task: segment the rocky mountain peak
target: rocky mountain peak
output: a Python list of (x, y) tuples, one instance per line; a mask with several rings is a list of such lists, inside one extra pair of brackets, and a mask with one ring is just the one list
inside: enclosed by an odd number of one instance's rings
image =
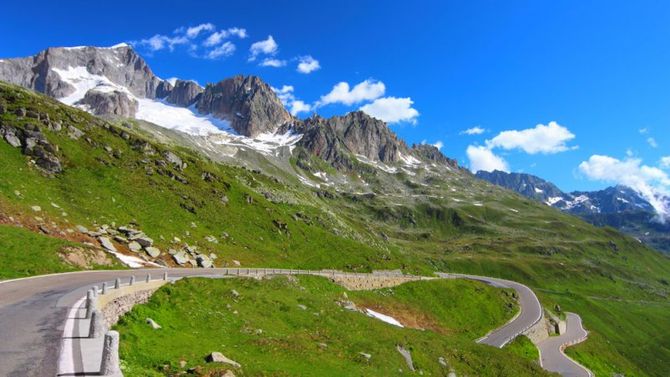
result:
[(10, 59), (4, 59), (0, 65), (0, 80), (23, 86), (56, 98), (65, 97), (75, 92), (76, 88), (65, 79), (69, 77), (95, 76), (103, 77), (115, 84), (126, 88), (133, 94), (139, 97), (155, 98), (158, 90), (166, 88), (164, 83), (157, 77), (153, 73), (142, 57), (137, 54), (131, 47), (125, 44), (122, 44), (107, 48), (85, 46), (79, 47), (54, 47), (46, 49), (31, 57)]
[(402, 154), (408, 155), (409, 151), (405, 143), (396, 136), (388, 127), (385, 122), (372, 117), (361, 111), (355, 111), (342, 116), (334, 116), (327, 119), (317, 115), (313, 115), (305, 120), (303, 124), (298, 127), (298, 131), (305, 134), (299, 144), (321, 158), (332, 163), (337, 167), (350, 167), (348, 161), (351, 155), (364, 157), (369, 160), (390, 163), (399, 161)]
[(188, 80), (176, 80), (174, 87), (170, 88), (166, 100), (170, 103), (178, 106), (187, 107), (195, 103), (199, 98), (204, 89), (194, 81)]
[(432, 145), (426, 144), (414, 144), (411, 148), (410, 153), (420, 160), (428, 162), (432, 162), (436, 163), (450, 166), (454, 168), (458, 168), (458, 161), (448, 158), (436, 147)]
[(218, 118), (230, 121), (232, 128), (239, 133), (246, 136), (253, 137), (263, 133), (274, 133), (281, 126), (294, 120), (270, 86), (256, 76), (244, 76), (238, 75), (215, 84), (208, 84), (200, 96), (196, 106), (201, 113), (210, 114)]

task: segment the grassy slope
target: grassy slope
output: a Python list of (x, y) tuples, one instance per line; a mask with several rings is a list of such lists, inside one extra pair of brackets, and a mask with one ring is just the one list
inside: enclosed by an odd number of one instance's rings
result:
[[(670, 359), (670, 340), (663, 329), (670, 328), (670, 316), (667, 281), (670, 274), (670, 260), (611, 229), (595, 228), (578, 219), (459, 173), (426, 177), (427, 186), (407, 183), (411, 193), (362, 197), (334, 194), (332, 199), (318, 198), (305, 186), (280, 184), (270, 177), (238, 168), (212, 163), (185, 149), (178, 152), (190, 165), (182, 174), (190, 183), (183, 184), (160, 175), (145, 175), (145, 166), (155, 167), (159, 155), (147, 156), (134, 147), (142, 138), (131, 132), (130, 142), (122, 139), (116, 129), (106, 130), (103, 122), (81, 112), (68, 109), (47, 98), (0, 84), (0, 95), (10, 111), (20, 106), (49, 112), (51, 119), (61, 119), (86, 131), (95, 144), (71, 140), (63, 133), (44, 132), (51, 141), (59, 145), (66, 172), (55, 178), (46, 178), (28, 164), (21, 152), (0, 141), (0, 207), (6, 215), (29, 213), (31, 205), (41, 205), (44, 217), (67, 227), (80, 223), (89, 226), (94, 222), (124, 224), (134, 220), (164, 249), (170, 246), (169, 241), (174, 235), (218, 254), (220, 265), (237, 259), (247, 266), (277, 266), (311, 268), (339, 268), (362, 271), (378, 268), (402, 268), (406, 271), (430, 274), (436, 270), (474, 273), (515, 279), (535, 288), (545, 306), (561, 305), (562, 309), (580, 313), (592, 339), (574, 348), (574, 356), (601, 376), (613, 374), (665, 376)], [(394, 176), (366, 172), (365, 181), (382, 183), (374, 189), (382, 192), (393, 189), (389, 182), (408, 180), (402, 173)], [(277, 204), (264, 199), (263, 190), (283, 193), (297, 204)], [(2, 114), (1, 121), (21, 127), (29, 120), (17, 120), (13, 114)], [(204, 171), (214, 173), (219, 179), (211, 184), (199, 178)], [(286, 222), (290, 234), (279, 233), (272, 220)], [(104, 145), (113, 147), (122, 156), (118, 159), (105, 152)], [(203, 237), (211, 234), (220, 239), (220, 244), (208, 244)], [(57, 203), (69, 214), (64, 218), (50, 203)], [(230, 199), (226, 206), (218, 200), (224, 194)], [(246, 195), (254, 198), (253, 204), (247, 204)], [(387, 241), (378, 236), (383, 232), (389, 237)], [(182, 207), (193, 207), (194, 214)], [(224, 240), (222, 231), (231, 236)], [(74, 114), (79, 120), (68, 120)]]
[(48, 237), (24, 229), (11, 226), (0, 225), (0, 279), (8, 279), (49, 273), (73, 271), (74, 267), (63, 262), (58, 256), (58, 252), (72, 243), (60, 239)]
[[(212, 372), (212, 365), (204, 364), (204, 356), (217, 350), (243, 365), (237, 376), (261, 375), (268, 376), (335, 376), (350, 375), (383, 376), (408, 374), (408, 369), (395, 347), (399, 344), (411, 350), (415, 368), (425, 375), (446, 376), (448, 370), (437, 362), (441, 356), (461, 375), (496, 376), (540, 376), (546, 374), (535, 364), (506, 351), (475, 344), (472, 338), (486, 333), (492, 325), (503, 324), (512, 314), (505, 309), (511, 301), (508, 293), (482, 284), (472, 282), (442, 281), (415, 282), (397, 288), (366, 292), (347, 292), (349, 299), (361, 306), (365, 302), (374, 302), (378, 310), (389, 313), (403, 308), (436, 323), (435, 331), (424, 331), (392, 326), (359, 313), (346, 310), (335, 303), (343, 298), (344, 289), (322, 278), (300, 277), (296, 280), (278, 277), (269, 280), (239, 279), (210, 280), (206, 279), (188, 279), (163, 288), (145, 305), (137, 306), (115, 326), (122, 333), (121, 354), (128, 376), (144, 376), (168, 374), (180, 371), (179, 360), (187, 361), (185, 369), (201, 365), (203, 373)], [(148, 316), (164, 327), (153, 331), (144, 321)], [(373, 356), (368, 363), (358, 353), (368, 353)], [(239, 299), (232, 295), (233, 288), (240, 293)], [(469, 300), (461, 300), (464, 290), (469, 296)], [(305, 305), (308, 309), (304, 310), (297, 305)]]

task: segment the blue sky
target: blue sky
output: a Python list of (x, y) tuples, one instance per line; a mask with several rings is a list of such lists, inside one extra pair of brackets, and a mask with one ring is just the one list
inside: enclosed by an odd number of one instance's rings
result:
[[(565, 190), (591, 190), (621, 182), (658, 195), (669, 189), (670, 147), (670, 2), (614, 1), (477, 1), (367, 2), (359, 1), (229, 2), (199, 1), (31, 2), (29, 11), (24, 3), (14, 1), (3, 3), (3, 21), (0, 25), (0, 57), (29, 56), (49, 46), (110, 45), (132, 41), (159, 77), (193, 79), (203, 84), (218, 81), (235, 74), (256, 74), (275, 87), (293, 86), (292, 98), (326, 116), (340, 114), (365, 106), (371, 112), (395, 121), (391, 126), (407, 143), (442, 143), (441, 151), (466, 166), (498, 167), (535, 174), (552, 181)], [(319, 68), (307, 73), (298, 72), (297, 65), (309, 55), (318, 62)], [(187, 38), (187, 28), (210, 23), (195, 37)], [(340, 92), (328, 95), (337, 83), (348, 82), (349, 92), (340, 84)], [(483, 133), (467, 135), (464, 130), (480, 128)], [(205, 41), (218, 31), (222, 38), (213, 38), (209, 47)], [(250, 46), (259, 41), (255, 60)], [(260, 66), (265, 61), (282, 67)]]

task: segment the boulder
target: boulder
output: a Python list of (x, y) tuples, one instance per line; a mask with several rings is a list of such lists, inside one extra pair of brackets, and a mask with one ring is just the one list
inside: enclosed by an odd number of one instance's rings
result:
[(145, 250), (147, 254), (153, 258), (154, 258), (158, 257), (161, 253), (161, 252), (158, 248), (150, 246), (149, 247), (145, 247)]
[(98, 240), (103, 248), (110, 251), (115, 252), (117, 252), (117, 250), (111, 240), (107, 237), (99, 237)]
[(5, 140), (13, 147), (21, 147), (21, 145), (22, 145), (20, 140), (15, 134), (11, 133), (6, 133), (4, 136)]
[(213, 263), (209, 257), (203, 254), (200, 254), (196, 256), (196, 261), (199, 267), (206, 268), (211, 268), (213, 267)]
[(183, 251), (180, 251), (173, 255), (172, 256), (173, 260), (180, 266), (185, 264), (189, 262), (190, 259), (187, 254)]
[(176, 168), (180, 170), (184, 169), (186, 164), (183, 162), (181, 158), (172, 152), (168, 151), (164, 153), (163, 152), (163, 157)]
[(160, 329), (161, 327), (160, 325), (156, 323), (153, 319), (149, 318), (146, 318), (146, 323), (150, 325), (154, 330)]
[(75, 127), (70, 125), (71, 126), (68, 126), (67, 136), (74, 140), (77, 140), (83, 136), (84, 136), (84, 132)]
[(142, 234), (141, 234), (134, 237), (130, 237), (129, 239), (133, 240), (140, 244), (144, 248), (152, 246), (154, 241), (150, 238)]
[(240, 364), (228, 358), (221, 353), (219, 352), (211, 352), (206, 358), (207, 362), (223, 363), (231, 365), (235, 367), (240, 368), (241, 366)]
[(130, 241), (128, 244), (128, 248), (132, 251), (135, 252), (139, 252), (142, 248), (142, 247), (138, 242), (134, 241)]

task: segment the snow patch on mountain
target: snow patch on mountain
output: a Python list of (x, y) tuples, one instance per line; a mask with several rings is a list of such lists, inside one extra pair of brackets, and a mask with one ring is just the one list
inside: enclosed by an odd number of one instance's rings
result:
[(197, 136), (210, 137), (213, 144), (224, 145), (254, 149), (264, 154), (274, 153), (279, 147), (288, 146), (292, 148), (303, 136), (291, 131), (284, 133), (263, 133), (254, 138), (250, 138), (239, 135), (230, 127), (230, 122), (208, 115), (201, 114), (192, 106), (187, 108), (175, 106), (164, 101), (138, 97), (134, 95), (126, 88), (113, 82), (104, 76), (91, 74), (86, 67), (81, 66), (64, 69), (53, 68), (60, 78), (74, 88), (74, 92), (58, 100), (68, 105), (78, 107), (84, 110), (89, 110), (86, 106), (76, 104), (83, 99), (88, 91), (93, 90), (104, 92), (110, 92), (117, 91), (122, 92), (138, 102), (138, 108), (135, 118), (156, 124), (162, 127)]

